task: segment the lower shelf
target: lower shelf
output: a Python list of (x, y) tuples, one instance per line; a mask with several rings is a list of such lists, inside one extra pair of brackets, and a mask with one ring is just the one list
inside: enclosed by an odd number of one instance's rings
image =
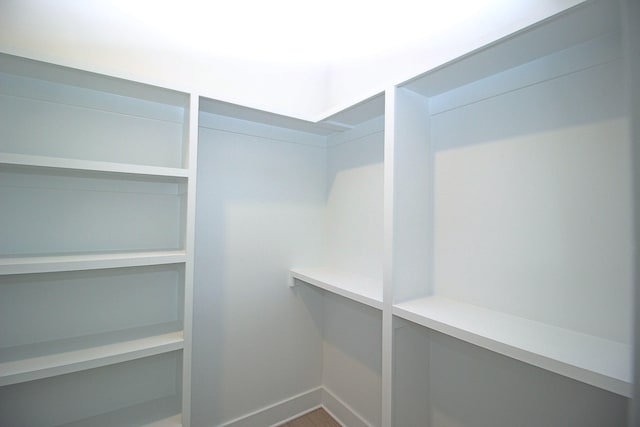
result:
[(148, 424), (146, 424), (142, 427), (182, 427), (181, 417), (180, 415), (170, 417)]
[(465, 341), (530, 364), (627, 397), (631, 396), (631, 346), (511, 315), (437, 296), (433, 296), (394, 305), (393, 310), (394, 315)]
[(382, 310), (382, 282), (365, 277), (325, 268), (316, 268), (314, 269), (294, 269), (290, 270), (291, 280), (291, 286), (295, 285), (295, 280), (299, 280), (330, 292), (378, 309)]
[(0, 363), (0, 386), (13, 384), (55, 376), (127, 361), (182, 349), (184, 345), (183, 332), (173, 332), (164, 334), (99, 346), (76, 350), (17, 360), (8, 361)]
[(158, 399), (96, 416), (66, 424), (62, 427), (111, 427), (115, 426), (122, 427), (182, 427), (180, 411), (180, 400), (178, 396), (172, 396)]

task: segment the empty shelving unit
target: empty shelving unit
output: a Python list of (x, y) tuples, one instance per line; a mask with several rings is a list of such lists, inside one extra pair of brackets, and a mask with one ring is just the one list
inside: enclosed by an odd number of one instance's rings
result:
[(0, 423), (7, 425), (181, 425), (189, 425), (191, 295), (196, 139), (190, 128), (190, 95), (5, 55), (0, 58), (0, 218), (0, 396)]
[(352, 103), (303, 120), (243, 106), (202, 93), (163, 88), (7, 55), (0, 55), (0, 424), (15, 426), (134, 426), (233, 427), (274, 426), (322, 405), (347, 427), (534, 427), (544, 425), (627, 426), (633, 397), (634, 298), (634, 174), (639, 166), (632, 163), (634, 118), (627, 96), (630, 80), (622, 14), (617, 0), (580, 1), (560, 13), (401, 82), (393, 82)]
[[(432, 420), (461, 419), (468, 423), (469, 395), (478, 391), (471, 380), (467, 392), (458, 387), (446, 404), (443, 394), (456, 384), (460, 370), (486, 384), (484, 403), (496, 412), (479, 416), (474, 422), (508, 425), (536, 406), (554, 413), (559, 391), (583, 394), (591, 409), (580, 423), (624, 425), (624, 398), (631, 396), (632, 316), (632, 213), (630, 120), (625, 99), (619, 11), (615, 2), (592, 2), (571, 10), (410, 81), (394, 90), (393, 143), (394, 154), (394, 233), (392, 307), (396, 327), (409, 327), (413, 332), (398, 332), (395, 369), (400, 372), (396, 384), (397, 399)], [(412, 370), (431, 384), (428, 406), (407, 381)], [(529, 415), (527, 423), (541, 425), (554, 422), (545, 415)], [(483, 366), (484, 351), (477, 346), (510, 358), (511, 362), (497, 355)], [(397, 412), (394, 425), (412, 425), (410, 419)], [(506, 409), (497, 402), (509, 398), (518, 403)], [(495, 385), (482, 371), (496, 370)], [(537, 375), (548, 376), (548, 385), (531, 379)], [(423, 334), (402, 320), (428, 328)], [(409, 349), (422, 352), (422, 358), (408, 355)], [(561, 375), (554, 376), (518, 362)], [(539, 401), (525, 403), (535, 393)], [(452, 372), (450, 379), (436, 372)], [(612, 407), (623, 413), (612, 416)], [(512, 379), (517, 374), (523, 385)]]

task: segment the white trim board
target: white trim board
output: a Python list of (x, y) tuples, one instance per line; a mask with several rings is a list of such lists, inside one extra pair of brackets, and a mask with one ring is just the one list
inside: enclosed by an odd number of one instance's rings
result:
[(323, 386), (320, 386), (267, 406), (234, 419), (217, 426), (218, 427), (256, 427), (275, 426), (308, 412), (321, 406)]
[(267, 426), (276, 427), (306, 414), (319, 408), (324, 408), (342, 427), (373, 427), (365, 419), (331, 391), (324, 386), (320, 386), (275, 403), (217, 426), (215, 427), (262, 427)]
[(317, 406), (313, 407), (298, 414), (296, 414), (269, 427), (278, 427), (289, 422), (304, 416), (318, 409), (323, 408), (322, 404)]
[(343, 426), (347, 427), (374, 427), (350, 406), (342, 400), (326, 387), (322, 387), (323, 394), (322, 395), (323, 408), (335, 419)]

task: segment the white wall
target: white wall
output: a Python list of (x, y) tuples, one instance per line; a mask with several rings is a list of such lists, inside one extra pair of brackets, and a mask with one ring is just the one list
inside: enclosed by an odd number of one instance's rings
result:
[(365, 123), (350, 131), (329, 138), (327, 173), (327, 204), (326, 219), (327, 251), (327, 264), (333, 268), (377, 280), (382, 279), (383, 230), (383, 120), (379, 118)]
[(244, 134), (224, 126), (211, 115), (202, 113), (198, 163), (197, 222), (195, 274), (192, 417), (194, 426), (214, 426), (307, 391), (321, 384), (322, 360), (322, 303), (312, 290), (301, 286), (293, 290), (288, 287), (289, 267), (307, 264), (322, 256), (326, 158), (324, 148), (287, 141), (302, 134), (282, 131), (270, 127), (270, 138)]
[[(606, 37), (587, 43), (590, 63), (580, 64), (577, 70), (514, 89), (505, 89), (504, 84), (517, 75), (544, 75), (555, 60), (564, 64), (577, 63), (581, 46), (554, 57), (540, 60), (473, 84), (476, 90), (481, 86), (488, 92), (486, 98), (469, 100), (431, 114), (432, 140), (435, 150), (435, 266), (434, 287), (437, 294), (624, 343), (630, 342), (633, 309), (629, 303), (632, 293), (632, 224), (630, 152), (627, 117), (624, 110), (621, 65), (616, 37)], [(451, 99), (470, 89), (464, 87), (441, 96)], [(442, 103), (436, 96), (431, 105)]]
[[(350, 409), (372, 426), (379, 427), (381, 423), (381, 331), (382, 315), (381, 311), (336, 295), (327, 293), (324, 298), (323, 373), (322, 383), (325, 388), (349, 406)], [(345, 416), (342, 421), (349, 422), (349, 418)], [(336, 415), (341, 416), (340, 412), (336, 410)], [(332, 407), (328, 406), (329, 410), (333, 411)]]
[[(326, 255), (327, 265), (336, 270), (381, 281), (382, 273), (383, 238), (383, 118), (376, 118), (360, 125), (352, 130), (329, 138), (327, 152)], [(328, 293), (324, 298), (323, 385), (337, 397), (349, 405), (352, 411), (374, 426), (381, 426), (381, 311)]]

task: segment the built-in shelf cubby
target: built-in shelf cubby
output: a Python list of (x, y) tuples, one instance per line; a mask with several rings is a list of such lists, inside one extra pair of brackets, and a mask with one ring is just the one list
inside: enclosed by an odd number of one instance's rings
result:
[(174, 351), (105, 366), (97, 366), (75, 372), (0, 387), (0, 407), (3, 418), (9, 425), (42, 427), (56, 425), (79, 427), (103, 427), (117, 425), (127, 426), (134, 425), (160, 427), (177, 427), (182, 425), (180, 420), (182, 356), (180, 351)]
[[(623, 396), (631, 394), (632, 257), (631, 176), (629, 125), (623, 91), (622, 55), (616, 5), (600, 1), (581, 6), (409, 82), (395, 90), (395, 213), (394, 315), (458, 339)], [(553, 34), (554, 45), (536, 42)]]
[(184, 266), (180, 264), (49, 273), (10, 275), (0, 276), (1, 313), (0, 330), (3, 346), (0, 352), (0, 386), (74, 372), (182, 349), (184, 344), (183, 336)]
[(49, 255), (126, 252), (175, 251), (183, 249), (184, 236), (181, 224), (184, 217), (186, 178), (141, 176), (134, 175), (45, 168), (9, 165), (2, 167), (0, 195), (5, 202), (1, 208), (3, 217), (1, 250), (2, 258)]

